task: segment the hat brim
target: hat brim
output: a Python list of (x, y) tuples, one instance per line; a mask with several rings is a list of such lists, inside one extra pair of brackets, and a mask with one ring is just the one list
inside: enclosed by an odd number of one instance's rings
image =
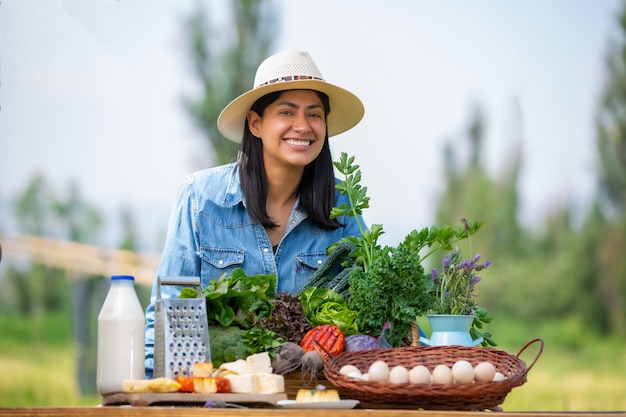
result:
[(286, 81), (262, 86), (249, 91), (239, 96), (226, 106), (218, 117), (217, 126), (220, 132), (227, 138), (238, 143), (242, 140), (245, 120), (248, 112), (256, 100), (269, 93), (288, 90), (305, 89), (319, 91), (328, 95), (331, 109), (327, 119), (327, 126), (328, 136), (331, 137), (349, 130), (360, 122), (364, 115), (364, 107), (360, 99), (350, 92), (338, 86), (319, 80), (298, 80), (296, 81)]

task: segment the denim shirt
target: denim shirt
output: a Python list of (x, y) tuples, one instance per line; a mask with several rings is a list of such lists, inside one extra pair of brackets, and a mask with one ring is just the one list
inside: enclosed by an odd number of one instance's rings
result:
[[(206, 287), (210, 280), (219, 278), (225, 273), (228, 277), (235, 268), (243, 268), (247, 275), (275, 273), (277, 278), (276, 293), (296, 293), (327, 258), (327, 248), (344, 236), (361, 235), (354, 217), (344, 216), (337, 220), (347, 226), (332, 230), (324, 230), (313, 224), (303, 212), (297, 210), (298, 201), (294, 205), (283, 237), (275, 251), (263, 226), (252, 221), (247, 212), (245, 200), (239, 181), (238, 164), (233, 163), (200, 171), (188, 177), (179, 191), (169, 222), (167, 237), (156, 276), (187, 276), (200, 277), (202, 289)], [(145, 357), (146, 377), (152, 377), (153, 366), (155, 305), (157, 291), (156, 279), (152, 289), (150, 304), (146, 311)], [(166, 298), (178, 297), (181, 287), (168, 285), (161, 287), (161, 297)], [(336, 192), (336, 206), (348, 201), (346, 196)]]

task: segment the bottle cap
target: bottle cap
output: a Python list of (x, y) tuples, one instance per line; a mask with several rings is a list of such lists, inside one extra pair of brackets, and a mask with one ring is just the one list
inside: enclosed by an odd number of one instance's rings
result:
[(115, 276), (111, 276), (111, 280), (127, 280), (134, 281), (134, 276), (126, 275), (113, 275)]

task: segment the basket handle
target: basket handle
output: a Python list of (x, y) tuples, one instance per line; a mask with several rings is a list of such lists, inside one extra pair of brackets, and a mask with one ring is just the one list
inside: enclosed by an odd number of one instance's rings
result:
[(540, 356), (542, 352), (544, 347), (544, 343), (543, 339), (539, 338), (538, 338), (531, 340), (524, 345), (517, 354), (518, 359), (522, 353), (531, 345), (537, 342), (540, 343), (540, 346), (536, 356), (530, 365), (526, 370), (524, 374), (525, 375), (528, 373), (535, 364)]
[(316, 340), (313, 340), (313, 346), (316, 352), (318, 353), (322, 360), (325, 366), (331, 368), (332, 366), (333, 365), (329, 362), (332, 361), (332, 355), (328, 352), (324, 346)]

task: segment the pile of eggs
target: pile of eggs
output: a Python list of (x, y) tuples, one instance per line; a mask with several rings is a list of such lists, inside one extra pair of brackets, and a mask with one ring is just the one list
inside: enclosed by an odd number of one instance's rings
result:
[(379, 360), (372, 363), (367, 372), (363, 374), (355, 365), (345, 365), (340, 369), (340, 373), (348, 377), (366, 381), (395, 383), (400, 384), (406, 383), (419, 384), (469, 384), (475, 382), (503, 381), (505, 377), (502, 373), (497, 371), (494, 365), (487, 361), (481, 362), (474, 366), (466, 360), (458, 360), (450, 367), (444, 364), (440, 364), (434, 367), (432, 372), (425, 365), (417, 365), (410, 369), (400, 365), (389, 367), (386, 362)]

